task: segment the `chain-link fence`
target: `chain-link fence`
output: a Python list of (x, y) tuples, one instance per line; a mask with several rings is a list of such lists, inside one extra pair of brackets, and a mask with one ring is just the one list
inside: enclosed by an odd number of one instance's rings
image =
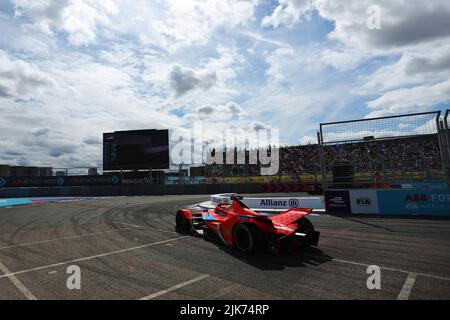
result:
[(445, 160), (443, 153), (445, 136), (441, 135), (439, 120), (441, 112), (427, 112), (414, 114), (347, 121), (320, 124), (320, 152), (322, 171), (324, 178), (324, 187), (366, 187), (391, 188), (402, 184), (423, 183), (444, 184), (446, 175)]

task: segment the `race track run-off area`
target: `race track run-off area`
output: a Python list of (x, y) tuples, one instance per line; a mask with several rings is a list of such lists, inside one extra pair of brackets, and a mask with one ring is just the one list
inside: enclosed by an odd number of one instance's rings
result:
[[(208, 200), (209, 196), (169, 196), (125, 197), (27, 205), (0, 209), (0, 299), (312, 299), (450, 299), (450, 220), (440, 219), (370, 217), (349, 216), (314, 215), (309, 218), (321, 235), (318, 247), (274, 257), (265, 253), (248, 256), (242, 255), (234, 250), (198, 237), (179, 235), (174, 228), (175, 210), (196, 203)], [(369, 290), (366, 283), (369, 276), (366, 269), (372, 265), (379, 266), (381, 271), (381, 288)], [(81, 289), (67, 288), (70, 266), (79, 266)]]

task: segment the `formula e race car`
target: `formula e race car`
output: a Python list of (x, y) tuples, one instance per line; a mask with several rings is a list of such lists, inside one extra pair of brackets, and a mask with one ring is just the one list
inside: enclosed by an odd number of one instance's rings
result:
[(176, 214), (176, 231), (183, 234), (192, 234), (202, 236), (207, 240), (215, 240), (246, 254), (251, 254), (265, 249), (270, 253), (275, 255), (279, 253), (282, 248), (305, 248), (311, 246), (317, 246), (320, 234), (306, 217), (313, 210), (309, 209), (292, 208), (282, 212), (274, 213), (263, 212), (258, 213), (250, 209), (241, 200), (243, 198), (234, 195), (229, 198), (230, 201), (223, 203), (217, 203), (213, 209), (205, 209), (194, 212), (188, 209), (179, 209)]

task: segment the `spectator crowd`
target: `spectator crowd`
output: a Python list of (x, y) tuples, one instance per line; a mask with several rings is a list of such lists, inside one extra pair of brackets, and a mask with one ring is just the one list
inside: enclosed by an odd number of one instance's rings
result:
[[(328, 145), (324, 145), (324, 159), (329, 173), (334, 165), (352, 165), (355, 173), (373, 173), (381, 171), (393, 171), (403, 173), (433, 170), (438, 170), (442, 168), (438, 139), (436, 135), (365, 141)], [(296, 177), (304, 175), (313, 175), (321, 173), (320, 147), (316, 144), (297, 146), (284, 146), (279, 149), (280, 170), (278, 174)], [(212, 177), (237, 176), (256, 176), (260, 174), (260, 165), (214, 164), (207, 166), (207, 176)], [(245, 157), (248, 161), (248, 150)]]

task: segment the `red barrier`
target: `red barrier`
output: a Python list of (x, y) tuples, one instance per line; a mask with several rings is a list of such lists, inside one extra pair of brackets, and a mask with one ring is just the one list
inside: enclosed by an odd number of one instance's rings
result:
[(284, 193), (307, 192), (320, 192), (321, 188), (318, 184), (295, 183), (271, 183), (267, 184), (263, 184), (262, 186), (265, 193), (279, 193), (283, 192)]

